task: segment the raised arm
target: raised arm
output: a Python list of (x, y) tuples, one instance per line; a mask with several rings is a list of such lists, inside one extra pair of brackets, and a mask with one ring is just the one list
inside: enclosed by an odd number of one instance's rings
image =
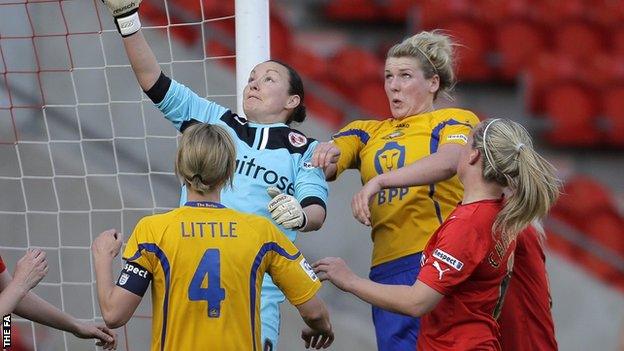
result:
[(117, 28), (123, 39), (125, 49), (133, 70), (142, 89), (146, 91), (152, 87), (160, 75), (161, 71), (160, 67), (152, 51), (142, 33), (140, 20), (138, 15), (138, 11), (141, 0), (104, 0), (104, 2), (113, 16)]
[(25, 255), (18, 261), (15, 272), (15, 279), (13, 279), (6, 269), (0, 275), (0, 317), (12, 313), (19, 305), (21, 300), (27, 295), (30, 290), (38, 284), (48, 271), (45, 251), (29, 249)]

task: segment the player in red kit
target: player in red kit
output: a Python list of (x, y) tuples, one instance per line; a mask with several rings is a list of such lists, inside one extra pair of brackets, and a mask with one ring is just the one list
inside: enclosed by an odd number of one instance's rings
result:
[[(340, 289), (351, 293), (376, 306), (395, 312), (413, 316), (422, 316), (417, 350), (454, 350), (501, 350), (497, 320), (499, 316), (514, 265), (514, 252), (517, 235), (534, 220), (545, 216), (559, 194), (560, 181), (556, 178), (554, 168), (533, 149), (531, 138), (522, 126), (510, 120), (496, 119), (481, 122), (472, 132), (460, 156), (457, 173), (464, 186), (463, 200), (430, 239), (423, 253), (422, 268), (414, 285), (384, 285), (359, 277), (352, 272), (340, 258), (324, 258), (313, 265), (321, 280), (329, 280)], [(512, 191), (508, 197), (502, 197), (506, 186)]]
[(518, 235), (515, 253), (515, 266), (501, 313), (498, 321), (501, 333), (500, 340), (501, 346), (503, 351), (528, 350), (552, 351), (558, 349), (555, 337), (554, 324), (551, 312), (551, 299), (545, 263), (545, 256), (542, 243), (543, 239), (540, 234), (541, 227), (536, 228), (534, 224), (526, 229)]

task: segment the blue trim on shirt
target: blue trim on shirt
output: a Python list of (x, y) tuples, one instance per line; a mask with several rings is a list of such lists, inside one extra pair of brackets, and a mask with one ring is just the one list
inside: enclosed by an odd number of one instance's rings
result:
[(165, 254), (156, 244), (152, 243), (139, 243), (137, 252), (133, 256), (127, 259), (127, 261), (133, 261), (140, 257), (143, 250), (149, 252), (154, 253), (159, 260), (162, 267), (165, 278), (165, 292), (163, 306), (163, 323), (161, 335), (161, 350), (164, 351), (167, 324), (168, 306), (169, 295), (170, 285), (170, 265), (168, 260)]
[(184, 204), (184, 206), (194, 207), (211, 208), (227, 208), (223, 204), (215, 202), (207, 201), (189, 201)]
[[(463, 125), (472, 128), (472, 126), (468, 123), (464, 123), (453, 119), (449, 119), (440, 123), (432, 130), (430, 140), (430, 154), (433, 154), (437, 152), (439, 146), (439, 142), (440, 134), (444, 127), (448, 126), (459, 125)], [(435, 184), (429, 184), (429, 196), (433, 202), (435, 208), (436, 214), (440, 224), (443, 222), (441, 213), (441, 209), (438, 201), (434, 199), (435, 189)]]
[(336, 134), (331, 138), (333, 139), (340, 138), (338, 137), (352, 136), (354, 135), (358, 137), (363, 144), (367, 144), (367, 143), (370, 138), (369, 134), (365, 131), (361, 129), (350, 129)]
[(250, 309), (252, 338), (252, 342), (254, 346), (253, 350), (256, 351), (255, 336), (255, 319), (256, 287), (257, 271), (267, 253), (273, 251), (282, 256), (290, 260), (294, 260), (301, 256), (301, 251), (293, 255), (288, 254), (285, 249), (275, 242), (266, 242), (260, 249), (254, 260), (250, 274)]

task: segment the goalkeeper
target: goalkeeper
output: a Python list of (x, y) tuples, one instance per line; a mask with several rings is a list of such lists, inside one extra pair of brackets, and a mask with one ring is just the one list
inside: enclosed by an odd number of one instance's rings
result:
[[(302, 81), (297, 72), (287, 65), (274, 61), (268, 61), (258, 64), (251, 72), (243, 94), (243, 107), (246, 118), (241, 117), (224, 107), (200, 97), (188, 88), (164, 75), (152, 51), (142, 33), (138, 10), (140, 1), (122, 0), (104, 0), (112, 14), (116, 25), (123, 38), (123, 43), (133, 70), (141, 87), (147, 95), (181, 133), (192, 124), (205, 123), (220, 125), (230, 133), (236, 142), (237, 156), (233, 188), (221, 191), (222, 203), (231, 208), (272, 218), (290, 240), (295, 241), (297, 231), (307, 231), (318, 230), (324, 221), (326, 212), (327, 186), (323, 172), (310, 166), (311, 157), (318, 142), (289, 127), (292, 122), (302, 122), (305, 118), (304, 93)], [(284, 302), (284, 296), (274, 284), (269, 276), (265, 274), (261, 294), (261, 313), (263, 350), (276, 350), (280, 323), (279, 303)], [(186, 189), (182, 188), (181, 204), (186, 203)]]

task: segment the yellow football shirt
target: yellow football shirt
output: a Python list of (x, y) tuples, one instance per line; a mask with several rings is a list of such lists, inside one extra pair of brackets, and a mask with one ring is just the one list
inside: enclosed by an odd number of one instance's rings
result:
[[(441, 145), (450, 143), (465, 144), (470, 131), (479, 121), (476, 115), (469, 111), (455, 108), (448, 108), (412, 116), (403, 119), (369, 120), (354, 121), (343, 128), (340, 132), (333, 136), (334, 143), (342, 152), (337, 166), (337, 175), (347, 169), (359, 169), (363, 185), (375, 176), (404, 166), (435, 153)], [(422, 251), (430, 237), (442, 222), (461, 200), (463, 188), (458, 178), (455, 176), (450, 179), (434, 184), (404, 188), (394, 188), (381, 190), (373, 199), (371, 205), (371, 216), (373, 248), (372, 265), (375, 266), (404, 256)]]
[[(266, 218), (236, 211), (211, 202), (189, 202), (186, 206), (161, 214), (146, 217), (140, 220), (128, 241), (123, 256), (130, 266), (139, 266), (138, 273), (143, 268), (151, 274), (153, 314), (151, 351), (175, 350), (260, 350), (260, 320), (259, 316), (260, 292), (263, 274), (267, 272), (293, 305), (299, 305), (311, 299), (322, 285), (303, 256), (289, 239)], [(120, 278), (120, 282), (122, 287), (125, 279)]]

